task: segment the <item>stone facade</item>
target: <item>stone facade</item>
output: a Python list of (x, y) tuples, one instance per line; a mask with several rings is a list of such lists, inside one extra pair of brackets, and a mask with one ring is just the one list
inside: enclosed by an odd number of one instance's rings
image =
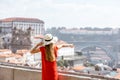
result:
[(0, 49), (3, 49), (3, 40), (0, 36)]
[(3, 35), (11, 33), (13, 28), (17, 27), (15, 28), (24, 30), (28, 29), (30, 26), (33, 32), (33, 34), (31, 35), (36, 36), (34, 35), (44, 34), (45, 32), (44, 23), (45, 22), (37, 18), (32, 18), (18, 17), (9, 17), (11, 18), (6, 18), (0, 19), (0, 34), (5, 34)]
[(30, 49), (31, 47), (32, 42), (31, 41), (31, 28), (29, 28), (25, 31), (24, 31), (20, 29), (18, 29), (15, 27), (12, 32), (12, 37), (10, 47), (11, 45), (11, 49), (13, 53), (16, 53), (16, 50), (25, 49)]

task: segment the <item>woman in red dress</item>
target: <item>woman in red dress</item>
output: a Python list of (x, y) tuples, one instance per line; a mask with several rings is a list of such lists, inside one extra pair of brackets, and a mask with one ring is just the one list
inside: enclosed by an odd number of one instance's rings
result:
[(63, 47), (73, 47), (73, 45), (71, 44), (63, 44), (57, 45), (55, 44), (57, 41), (58, 40), (57, 37), (54, 37), (50, 34), (46, 34), (43, 39), (43, 41), (37, 44), (31, 51), (32, 54), (36, 53), (41, 52), (42, 64), (42, 80), (58, 80), (58, 76), (57, 65), (56, 61), (57, 57), (57, 53), (58, 49), (62, 48)]

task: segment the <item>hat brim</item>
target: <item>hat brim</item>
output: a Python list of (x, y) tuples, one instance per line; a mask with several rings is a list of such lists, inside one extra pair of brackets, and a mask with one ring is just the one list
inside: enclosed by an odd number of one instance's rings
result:
[(53, 39), (49, 41), (45, 41), (44, 39), (44, 45), (48, 45), (52, 43), (57, 43), (58, 39), (57, 37), (53, 37)]

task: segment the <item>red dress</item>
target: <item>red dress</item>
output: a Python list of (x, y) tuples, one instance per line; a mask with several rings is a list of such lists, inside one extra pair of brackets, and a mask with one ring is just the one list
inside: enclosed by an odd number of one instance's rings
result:
[[(45, 47), (40, 47), (41, 54), (42, 62), (42, 80), (58, 80), (58, 76), (57, 65), (56, 60), (52, 62), (46, 60), (45, 57)], [(55, 52), (54, 50), (55, 54), (56, 58), (57, 56), (57, 51), (58, 49), (56, 45), (54, 48)]]

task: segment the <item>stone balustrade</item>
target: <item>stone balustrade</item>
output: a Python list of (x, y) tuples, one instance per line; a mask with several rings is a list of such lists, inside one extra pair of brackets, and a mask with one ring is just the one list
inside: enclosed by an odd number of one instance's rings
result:
[[(8, 66), (4, 65), (0, 65), (0, 80), (41, 80), (41, 70), (40, 69), (36, 69), (27, 67), (23, 67), (17, 66), (18, 67), (14, 66), (9, 66), (11, 65)], [(109, 78), (101, 76), (85, 74), (74, 73), (70, 72), (59, 72), (59, 80), (95, 80), (93, 79), (98, 80), (98, 79), (103, 80), (118, 80), (120, 79)]]

